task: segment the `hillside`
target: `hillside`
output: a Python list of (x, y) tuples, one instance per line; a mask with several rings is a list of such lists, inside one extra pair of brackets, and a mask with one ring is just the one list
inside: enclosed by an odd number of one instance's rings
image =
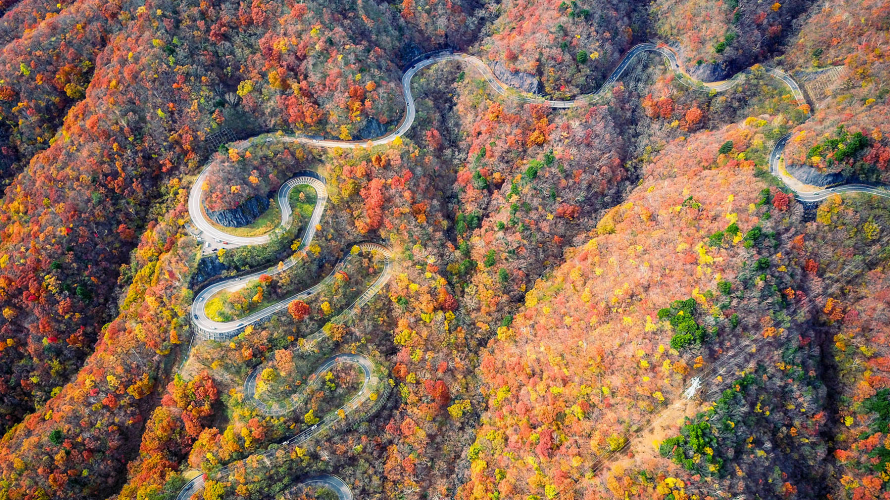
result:
[(890, 204), (890, 3), (878, 1), (769, 2), (693, 0), (353, 1), (19, 2), (0, 2), (0, 178), (6, 187), (0, 205), (0, 486), (1, 499), (444, 498), (478, 499), (631, 498), (882, 498), (888, 495), (890, 394), (887, 335)]
[[(754, 2), (742, 0), (695, 0), (689, 1), (657, 0), (651, 8), (655, 28), (660, 38), (666, 42), (677, 44), (682, 57), (688, 62), (691, 74), (705, 81), (717, 81), (726, 79), (755, 62), (763, 62), (773, 57), (781, 56), (788, 41), (793, 40), (801, 25), (801, 21), (820, 10), (811, 2), (795, 0), (780, 2)], [(823, 29), (817, 21), (807, 20), (808, 27), (819, 31)]]

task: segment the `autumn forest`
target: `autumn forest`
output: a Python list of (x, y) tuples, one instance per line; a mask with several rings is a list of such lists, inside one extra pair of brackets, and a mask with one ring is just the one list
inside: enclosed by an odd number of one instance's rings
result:
[(750, 498), (865, 500), (890, 498), (890, 6), (887, 0), (401, 0), (61, 0), (0, 0), (0, 500), (441, 499), (476, 500), (628, 499), (707, 500)]

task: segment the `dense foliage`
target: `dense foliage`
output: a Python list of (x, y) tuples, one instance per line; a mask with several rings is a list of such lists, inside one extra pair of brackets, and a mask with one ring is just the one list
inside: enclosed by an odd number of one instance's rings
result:
[[(767, 170), (773, 144), (790, 133), (783, 169), (808, 176), (797, 185), (843, 180), (890, 181), (890, 8), (885, 1), (818, 2), (547, 0), (264, 1), (204, 0), (132, 2), (0, 1), (0, 175), (7, 184), (0, 212), (0, 499), (60, 498), (171, 499), (194, 474), (206, 474), (206, 487), (194, 498), (323, 498), (333, 493), (298, 484), (308, 476), (337, 473), (358, 498), (550, 499), (555, 498), (884, 498), (890, 490), (890, 389), (888, 208), (885, 198), (847, 194), (805, 204)], [(402, 69), (426, 51), (448, 47), (477, 55), (506, 83), (562, 99), (597, 90), (633, 43), (666, 41), (694, 77), (713, 81), (752, 68), (730, 91), (702, 92), (666, 70), (661, 56), (641, 53), (598, 99), (567, 110), (526, 103), (496, 92), (474, 67), (455, 61), (426, 67), (412, 81), (417, 117), (407, 133), (388, 144), (351, 149), (310, 147), (283, 140), (291, 134), (361, 142), (393, 131), (403, 118)], [(204, 168), (203, 209), (208, 213), (237, 209), (253, 198), (271, 198), (272, 206), (237, 234), (268, 234), (281, 218), (274, 192), (289, 178), (308, 169), (325, 179), (329, 197), (312, 245), (299, 247), (317, 197), (309, 187), (293, 191), (294, 223), (265, 244), (211, 252), (196, 241), (188, 210), (189, 191)], [(198, 341), (189, 320), (193, 297), (205, 284), (262, 269), (267, 274), (209, 299), (204, 311), (217, 320), (234, 320), (286, 299), (282, 312), (223, 341)], [(389, 282), (362, 310), (349, 309), (385, 269), (383, 255), (358, 252), (359, 242), (379, 242), (391, 248)], [(781, 67), (801, 85), (808, 103), (802, 106), (765, 68)], [(319, 367), (341, 354), (368, 361)], [(297, 264), (281, 274), (273, 271), (298, 251)], [(244, 384), (253, 373), (257, 405)], [(260, 410), (262, 405), (287, 409), (278, 416)], [(326, 279), (311, 296), (292, 297)], [(290, 438), (318, 430), (296, 445)]]

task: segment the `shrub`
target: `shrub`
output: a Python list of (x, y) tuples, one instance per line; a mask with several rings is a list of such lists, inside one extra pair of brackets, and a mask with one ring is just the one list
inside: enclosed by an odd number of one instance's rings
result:
[(459, 251), (464, 258), (469, 258), (470, 254), (470, 250), (468, 242), (464, 241), (463, 241), (459, 244), (458, 249)]
[(468, 214), (463, 214), (461, 213), (457, 214), (455, 221), (455, 227), (458, 234), (462, 234), (466, 232), (480, 227), (482, 218), (481, 214), (478, 210)]
[(745, 234), (744, 239), (745, 241), (756, 242), (761, 238), (762, 234), (762, 229), (760, 226), (756, 226), (750, 230)]
[[(707, 474), (711, 472), (707, 466), (700, 469), (698, 463), (712, 465), (717, 472), (722, 465), (722, 460), (715, 457), (712, 450), (717, 447), (717, 440), (709, 423), (705, 421), (699, 422), (688, 422), (681, 429), (681, 435), (666, 439), (659, 447), (659, 453), (666, 458), (670, 458), (676, 463), (691, 472), (701, 472)], [(701, 457), (701, 461), (696, 460), (696, 456)]]
[(494, 266), (496, 260), (495, 259), (495, 251), (493, 250), (489, 250), (485, 258), (484, 265), (489, 268), (493, 266)]
[(477, 210), (476, 210), (466, 216), (466, 220), (467, 226), (470, 230), (480, 228), (482, 219), (481, 213)]
[(455, 228), (458, 234), (462, 234), (467, 231), (467, 227), (464, 214), (458, 214), (456, 218), (455, 224)]
[(555, 156), (552, 150), (548, 151), (550, 152), (545, 153), (544, 157), (544, 161), (545, 165), (551, 165), (555, 159)]
[(808, 151), (807, 158), (823, 156), (829, 160), (827, 162), (830, 167), (834, 162), (840, 162), (853, 157), (868, 146), (868, 138), (860, 132), (852, 134), (847, 133), (843, 126), (839, 126), (836, 130), (834, 136), (827, 139), (821, 143), (815, 145)]
[(461, 276), (465, 276), (477, 268), (477, 262), (471, 259), (465, 259), (460, 263), (458, 272)]
[(530, 160), (529, 165), (524, 174), (524, 178), (528, 181), (534, 180), (536, 178), (539, 171), (543, 163), (539, 161), (535, 160)]
[(863, 401), (862, 407), (867, 411), (876, 413), (877, 416), (870, 425), (870, 430), (875, 433), (879, 432), (885, 434), (890, 433), (890, 389), (884, 388), (878, 391), (874, 395)]
[(500, 268), (498, 272), (498, 278), (500, 283), (504, 285), (509, 281), (509, 274), (507, 270), (503, 268)]
[(696, 308), (696, 301), (692, 298), (688, 298), (690, 299), (674, 301), (669, 308), (660, 309), (657, 317), (661, 320), (667, 319), (674, 329), (675, 333), (670, 342), (671, 347), (677, 350), (680, 350), (690, 346), (698, 346), (707, 340), (708, 334), (707, 330), (697, 323), (694, 316)]
[(488, 180), (483, 176), (481, 174), (477, 169), (473, 174), (472, 181), (475, 188), (479, 190), (487, 190), (489, 185)]
[(64, 442), (64, 437), (63, 433), (60, 429), (56, 429), (51, 432), (49, 436), (49, 440), (54, 444), (58, 446)]
[(760, 197), (757, 203), (757, 206), (767, 205), (771, 202), (772, 198), (771, 192), (769, 188), (764, 188), (760, 193)]

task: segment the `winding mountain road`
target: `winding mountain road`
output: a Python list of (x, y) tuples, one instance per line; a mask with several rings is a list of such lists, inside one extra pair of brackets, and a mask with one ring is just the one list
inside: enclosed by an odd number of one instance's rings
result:
[(807, 202), (819, 202), (835, 194), (854, 193), (866, 193), (887, 198), (890, 198), (890, 190), (884, 187), (853, 183), (830, 187), (814, 187), (803, 185), (788, 174), (784, 167), (784, 148), (792, 134), (787, 134), (778, 140), (771, 153), (769, 160), (770, 172), (781, 179), (787, 186), (791, 187), (798, 199)]
[[(719, 92), (729, 90), (742, 81), (745, 75), (752, 73), (751, 69), (743, 70), (727, 80), (719, 82), (702, 82), (693, 78), (680, 63), (675, 52), (664, 44), (642, 43), (635, 46), (628, 52), (599, 89), (594, 93), (583, 95), (573, 100), (559, 101), (522, 94), (501, 82), (481, 59), (471, 55), (449, 51), (441, 51), (419, 61), (408, 68), (402, 76), (401, 83), (406, 109), (400, 124), (394, 131), (375, 139), (364, 141), (351, 141), (331, 140), (279, 134), (268, 134), (233, 143), (231, 148), (241, 151), (258, 142), (269, 143), (296, 143), (323, 148), (355, 149), (387, 144), (404, 135), (412, 126), (416, 116), (416, 107), (411, 89), (411, 81), (420, 70), (438, 62), (457, 61), (471, 66), (477, 70), (497, 93), (528, 103), (537, 103), (554, 108), (564, 109), (588, 104), (606, 95), (635, 59), (643, 53), (652, 52), (659, 54), (665, 59), (670, 69), (681, 77), (681, 81), (694, 88)], [(211, 165), (209, 164), (199, 175), (191, 190), (189, 200), (189, 212), (194, 225), (198, 229), (207, 245), (219, 248), (234, 248), (239, 246), (268, 243), (270, 235), (251, 237), (236, 237), (216, 228), (207, 219), (201, 203), (201, 197)], [(799, 190), (792, 186), (799, 198), (805, 201), (817, 201), (835, 193), (862, 192), (886, 196), (886, 190), (869, 186), (853, 184), (820, 190)], [(785, 84), (800, 105), (807, 104), (803, 92), (793, 78), (778, 68), (764, 68), (765, 72)], [(779, 141), (773, 151), (773, 157), (777, 152), (780, 158), (785, 142)], [(278, 194), (279, 206), (284, 207), (288, 206), (282, 194), (284, 184)], [(289, 221), (283, 218), (281, 226), (286, 228)]]
[[(365, 393), (370, 393), (369, 384), (372, 380), (373, 372), (373, 364), (366, 356), (351, 354), (340, 354), (327, 359), (308, 379), (314, 380), (338, 364), (352, 364), (357, 366), (362, 370), (364, 377), (363, 385), (358, 395), (345, 404), (341, 409), (348, 412), (355, 408), (351, 406), (355, 399)], [(246, 399), (263, 414), (270, 416), (280, 416), (291, 412), (307, 395), (307, 390), (300, 391), (300, 393), (291, 397), (285, 405), (270, 405), (261, 401), (256, 398), (257, 379), (262, 371), (262, 365), (258, 365), (251, 373), (246, 380), (244, 386), (244, 394)]]
[[(373, 371), (374, 367), (373, 362), (363, 355), (340, 354), (327, 359), (310, 377), (313, 381), (338, 364), (354, 364), (362, 370), (364, 378), (361, 389), (337, 410), (328, 413), (321, 421), (281, 443), (288, 446), (299, 446), (332, 426), (340, 420), (339, 409), (348, 415), (370, 397), (372, 387), (381, 382)], [(308, 389), (304, 388), (297, 397), (291, 399), (290, 403), (282, 406), (271, 406), (256, 399), (256, 386), (257, 378), (261, 372), (262, 365), (255, 368), (245, 381), (244, 394), (248, 401), (262, 413), (269, 416), (280, 416), (290, 412), (308, 395)], [(344, 481), (337, 476), (322, 474), (303, 479), (299, 484), (317, 487), (325, 487), (337, 494), (340, 500), (353, 500), (353, 494)], [(187, 500), (196, 492), (203, 488), (206, 480), (206, 474), (199, 474), (187, 483), (180, 491), (175, 500)], [(224, 477), (229, 471), (229, 467), (223, 467), (216, 474)], [(272, 455), (277, 450), (272, 450), (261, 455)]]
[(320, 487), (326, 487), (338, 495), (339, 500), (353, 500), (353, 494), (346, 484), (338, 477), (330, 475), (321, 475), (310, 477), (301, 482), (301, 484), (317, 488)]
[[(692, 78), (678, 61), (676, 53), (667, 46), (644, 42), (633, 47), (597, 91), (571, 100), (560, 101), (522, 94), (502, 83), (481, 59), (467, 54), (445, 51), (432, 54), (410, 66), (402, 76), (401, 82), (406, 109), (399, 126), (386, 135), (368, 141), (347, 141), (320, 139), (282, 134), (267, 134), (230, 144), (231, 148), (242, 151), (257, 143), (294, 143), (323, 148), (357, 149), (387, 144), (404, 135), (412, 127), (416, 114), (416, 108), (411, 89), (411, 80), (421, 69), (439, 62), (458, 61), (476, 68), (496, 92), (524, 103), (536, 103), (560, 109), (586, 105), (606, 95), (638, 55), (648, 52), (654, 52), (663, 56), (671, 69), (690, 87), (719, 92), (731, 89), (753, 70), (747, 69), (722, 82), (705, 83)], [(327, 202), (327, 192), (323, 178), (314, 173), (304, 171), (281, 186), (277, 196), (282, 216), (280, 225), (270, 234), (251, 237), (237, 237), (217, 228), (208, 220), (202, 204), (202, 197), (212, 163), (207, 165), (193, 184), (188, 203), (191, 220), (207, 248), (234, 248), (247, 245), (260, 245), (268, 243), (275, 231), (286, 230), (291, 223), (291, 210), (288, 199), (290, 190), (299, 185), (310, 185), (317, 191), (317, 202), (301, 241), (300, 252), (305, 252), (313, 238)], [(285, 308), (292, 300), (313, 295), (330, 280), (344, 261), (338, 263), (333, 272), (316, 285), (241, 319), (228, 322), (216, 322), (207, 317), (204, 309), (208, 298), (224, 290), (235, 291), (262, 274), (274, 274), (290, 268), (298, 262), (298, 256), (294, 256), (275, 267), (246, 276), (225, 281), (204, 289), (195, 298), (190, 311), (191, 321), (199, 338), (227, 339), (237, 335), (248, 325), (260, 323)], [(780, 177), (802, 201), (820, 201), (833, 194), (862, 192), (890, 197), (886, 189), (854, 184), (814, 190), (802, 189), (780, 166), (789, 135), (776, 142), (769, 159), (771, 173)], [(366, 243), (359, 245), (363, 252), (381, 252), (385, 258), (384, 271), (341, 317), (353, 315), (383, 287), (391, 274), (391, 250), (381, 245)], [(362, 390), (343, 407), (360, 404), (368, 395), (368, 386), (372, 382), (373, 364), (363, 356), (339, 355), (327, 360), (315, 373), (323, 372), (337, 363), (355, 363), (363, 369), (365, 376)], [(245, 381), (245, 394), (261, 412), (270, 415), (280, 415), (292, 410), (293, 404), (272, 407), (255, 399), (257, 367)], [(322, 475), (305, 479), (302, 484), (325, 486), (336, 492), (341, 500), (350, 500), (354, 497), (344, 482), (335, 476)], [(783, 82), (800, 105), (807, 104), (804, 95), (797, 83), (787, 74), (776, 68), (765, 68), (766, 73)], [(327, 415), (323, 421), (287, 440), (285, 444), (298, 444), (313, 438), (336, 420), (334, 412)], [(176, 500), (185, 500), (204, 486), (204, 474), (191, 480), (179, 493)], [(320, 331), (311, 336), (312, 341), (325, 333)]]
[[(234, 292), (244, 287), (252, 280), (257, 279), (264, 274), (271, 276), (289, 269), (299, 262), (301, 254), (297, 254), (275, 266), (249, 275), (220, 282), (204, 289), (195, 298), (191, 307), (191, 321), (196, 333), (201, 340), (227, 340), (239, 335), (247, 326), (260, 324), (286, 308), (293, 301), (299, 299), (303, 300), (312, 296), (336, 279), (336, 275), (344, 266), (348, 259), (354, 258), (351, 252), (338, 261), (328, 275), (312, 287), (296, 293), (269, 306), (254, 312), (245, 317), (226, 322), (214, 321), (207, 316), (205, 307), (209, 298), (222, 291)], [(373, 243), (359, 243), (359, 253), (381, 254), (384, 259), (384, 269), (368, 289), (350, 305), (348, 309), (335, 318), (342, 321), (353, 315), (379, 292), (391, 276), (391, 252), (387, 247)], [(312, 339), (317, 333), (307, 339)]]
[[(231, 279), (209, 286), (197, 294), (190, 309), (190, 318), (196, 337), (202, 340), (211, 339), (219, 340), (230, 339), (244, 330), (247, 326), (261, 323), (284, 309), (294, 300), (312, 296), (336, 278), (336, 273), (355, 255), (361, 253), (383, 255), (384, 269), (371, 285), (343, 312), (331, 320), (342, 323), (351, 318), (382, 289), (392, 274), (391, 250), (386, 246), (369, 242), (358, 243), (356, 253), (351, 252), (342, 258), (328, 275), (317, 284), (238, 320), (223, 322), (212, 321), (207, 315), (205, 307), (209, 298), (222, 291), (236, 291), (264, 274), (272, 275), (283, 272), (297, 264), (312, 243), (328, 199), (327, 189), (323, 178), (314, 172), (304, 171), (282, 184), (276, 197), (281, 210), (281, 222), (274, 231), (283, 231), (290, 227), (292, 212), (288, 195), (298, 185), (310, 185), (316, 192), (316, 202), (300, 243), (299, 252), (278, 265), (249, 275)], [(201, 172), (190, 193), (189, 208), (192, 221), (204, 234), (224, 242), (228, 248), (269, 243), (271, 234), (254, 237), (235, 237), (217, 229), (207, 220), (201, 202), (209, 166)], [(380, 381), (373, 371), (373, 363), (363, 355), (341, 354), (328, 359), (314, 372), (315, 377), (337, 364), (348, 363), (355, 364), (362, 369), (364, 378), (361, 390), (339, 409), (348, 415), (370, 397), (372, 390)], [(282, 406), (271, 406), (256, 399), (256, 379), (260, 371), (258, 366), (245, 380), (244, 395), (261, 413), (279, 416), (292, 411), (302, 398), (297, 398)], [(318, 423), (290, 438), (281, 444), (297, 446), (330, 428), (340, 420), (339, 411), (329, 413)], [(336, 493), (341, 500), (353, 500), (352, 492), (342, 480), (332, 475), (319, 475), (300, 483), (327, 487)], [(185, 500), (204, 487), (206, 476), (200, 474), (184, 485), (177, 496), (177, 500)], [(311, 346), (326, 333), (322, 329), (306, 338), (305, 346)], [(217, 474), (224, 474), (228, 468), (222, 468)], [(246, 148), (244, 141), (237, 146)]]
[[(273, 233), (252, 237), (241, 237), (229, 234), (215, 227), (207, 217), (202, 204), (202, 196), (211, 166), (209, 164), (199, 175), (191, 189), (188, 202), (189, 214), (192, 222), (198, 230), (205, 235), (204, 239), (208, 241), (212, 239), (221, 244), (220, 247), (231, 248), (252, 245), (261, 245), (270, 242)], [(316, 172), (304, 171), (280, 186), (276, 198), (281, 211), (281, 220), (275, 231), (284, 231), (290, 226), (292, 213), (289, 201), (289, 195), (292, 189), (299, 185), (309, 185), (317, 192), (317, 201), (303, 237), (304, 242), (310, 242), (314, 236), (316, 225), (319, 223), (327, 202), (327, 192), (324, 180)], [(246, 149), (248, 143), (241, 146)]]
[[(346, 483), (340, 478), (333, 475), (321, 474), (319, 475), (311, 476), (301, 481), (299, 485), (311, 486), (317, 488), (325, 487), (335, 493), (340, 500), (354, 500), (353, 494)], [(199, 491), (204, 487), (205, 481), (205, 474), (200, 474), (187, 483), (180, 491), (175, 500), (188, 500), (195, 493)]]

